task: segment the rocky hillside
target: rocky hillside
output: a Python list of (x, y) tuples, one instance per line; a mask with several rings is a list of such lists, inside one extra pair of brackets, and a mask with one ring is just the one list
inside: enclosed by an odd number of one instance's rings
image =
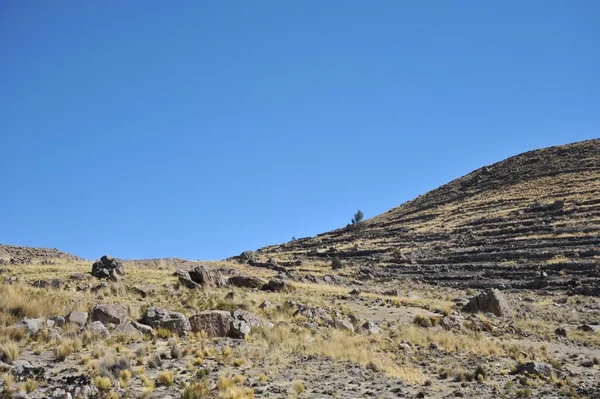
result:
[(257, 254), (264, 259), (272, 258), (285, 265), (297, 265), (338, 258), (345, 264), (363, 267), (362, 273), (384, 279), (408, 277), (443, 285), (476, 287), (523, 288), (567, 288), (580, 293), (599, 294), (600, 268), (600, 139), (586, 141), (527, 152), (479, 169), (385, 213), (363, 222), (364, 226), (358, 234), (351, 229), (345, 228), (283, 244), (260, 249)]
[(16, 265), (35, 264), (50, 264), (58, 262), (71, 261), (84, 261), (84, 259), (56, 249), (44, 248), (37, 248), (21, 246), (4, 245), (0, 244), (0, 264)]

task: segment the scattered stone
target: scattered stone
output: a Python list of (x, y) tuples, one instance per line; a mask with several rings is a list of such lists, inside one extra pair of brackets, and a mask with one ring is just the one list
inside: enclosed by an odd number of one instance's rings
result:
[(91, 332), (95, 335), (101, 336), (104, 338), (108, 338), (110, 337), (110, 333), (103, 323), (99, 321), (93, 321), (93, 322), (89, 324), (86, 328), (87, 330)]
[(600, 325), (593, 325), (587, 324), (583, 324), (577, 327), (577, 329), (581, 331), (593, 333), (600, 329)]
[(447, 331), (454, 330), (460, 331), (462, 327), (462, 321), (460, 317), (456, 316), (452, 315), (454, 316), (446, 316), (441, 318), (438, 323), (443, 329)]
[(518, 364), (516, 368), (516, 372), (522, 374), (526, 372), (531, 375), (550, 376), (553, 370), (551, 366), (545, 363), (539, 362), (527, 362), (529, 363)]
[(259, 306), (260, 309), (265, 309), (270, 308), (274, 306), (270, 301), (266, 301), (265, 299)]
[(395, 288), (390, 288), (392, 289), (387, 289), (383, 291), (382, 290), (382, 295), (389, 296), (394, 296), (396, 297), (401, 296), (401, 293), (399, 289)]
[(231, 325), (234, 320), (230, 313), (226, 311), (221, 311), (215, 310), (213, 311), (207, 311), (196, 314), (189, 318), (189, 322), (191, 326), (191, 331), (196, 332), (205, 331), (209, 338), (218, 337), (225, 337), (229, 335), (231, 330)]
[(23, 381), (29, 378), (36, 378), (42, 376), (44, 372), (44, 366), (34, 366), (29, 362), (25, 360), (14, 360), (12, 363), (12, 368), (11, 372), (17, 381)]
[(114, 328), (113, 333), (115, 335), (133, 336), (139, 338), (143, 337), (142, 336), (142, 332), (135, 327), (132, 322), (126, 322), (118, 325)]
[(355, 296), (359, 296), (361, 294), (361, 290), (357, 288), (354, 289), (349, 292), (349, 295)]
[(337, 329), (344, 331), (348, 331), (354, 333), (354, 326), (347, 320), (337, 318), (334, 320), (334, 324)]
[(105, 325), (109, 323), (117, 324), (117, 325), (125, 321), (127, 317), (127, 310), (122, 305), (118, 304), (101, 304), (95, 306), (92, 311), (92, 321), (98, 321)]
[(374, 323), (371, 321), (367, 321), (361, 326), (364, 331), (370, 334), (379, 334), (381, 333), (381, 329)]
[(567, 337), (567, 330), (565, 328), (559, 327), (553, 332), (558, 336)]
[(65, 318), (62, 316), (51, 316), (48, 320), (53, 322), (55, 327), (63, 327), (65, 324)]
[(82, 327), (87, 323), (88, 316), (88, 312), (75, 311), (71, 311), (65, 318), (66, 322), (76, 324)]
[(251, 276), (237, 275), (238, 276), (233, 276), (228, 279), (228, 282), (230, 285), (242, 288), (253, 288), (257, 289), (263, 287), (265, 284), (265, 282), (259, 278)]
[(155, 333), (153, 329), (153, 328), (148, 325), (132, 321), (131, 324), (139, 331), (143, 334), (151, 337), (155, 337)]
[(275, 292), (286, 292), (293, 291), (294, 287), (286, 280), (278, 278), (275, 278), (270, 280), (264, 288), (265, 290)]
[(191, 328), (189, 321), (183, 314), (156, 307), (151, 307), (146, 310), (141, 322), (153, 328), (161, 328), (173, 331), (181, 335), (185, 335)]
[(43, 324), (43, 319), (35, 319), (25, 318), (20, 321), (9, 327), (9, 329), (22, 329), (28, 334), (36, 334), (40, 329), (42, 322)]
[(481, 293), (477, 296), (472, 298), (467, 305), (466, 304), (462, 311), (473, 312), (481, 312), (485, 313), (488, 312), (498, 316), (511, 316), (512, 312), (506, 300), (499, 290), (495, 289), (491, 289)]
[(229, 335), (234, 338), (243, 338), (250, 334), (253, 328), (265, 327), (265, 322), (252, 313), (241, 309), (239, 309), (234, 311), (232, 315), (233, 319), (231, 323), (231, 327)]
[(47, 288), (60, 289), (61, 285), (62, 285), (62, 281), (58, 279), (53, 279), (51, 280), (39, 280), (35, 281), (32, 285), (37, 288)]
[(236, 296), (235, 292), (230, 292), (226, 294), (225, 299), (228, 300), (234, 300)]
[(140, 295), (144, 298), (148, 297), (154, 294), (158, 291), (157, 287), (153, 285), (147, 285), (145, 286), (140, 286), (142, 287), (135, 286), (133, 287), (133, 291)]

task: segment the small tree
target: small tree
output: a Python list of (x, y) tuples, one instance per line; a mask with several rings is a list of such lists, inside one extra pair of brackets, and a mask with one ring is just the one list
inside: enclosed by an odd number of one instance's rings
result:
[(351, 222), (350, 226), (355, 235), (359, 235), (362, 230), (364, 226), (363, 219), (364, 215), (362, 211), (358, 210), (355, 214), (351, 221)]

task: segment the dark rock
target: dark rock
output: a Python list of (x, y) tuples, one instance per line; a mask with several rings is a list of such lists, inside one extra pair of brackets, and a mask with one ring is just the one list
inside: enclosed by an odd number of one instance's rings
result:
[(567, 337), (567, 330), (565, 328), (559, 327), (553, 332), (558, 336)]
[(233, 286), (244, 288), (255, 288), (255, 289), (263, 287), (265, 284), (265, 282), (259, 278), (255, 277), (242, 275), (234, 276), (229, 278), (228, 283)]
[(495, 289), (491, 289), (481, 293), (477, 296), (472, 298), (467, 305), (466, 304), (462, 311), (473, 312), (481, 312), (485, 313), (488, 312), (498, 316), (511, 316), (512, 312), (506, 300), (499, 290)]
[(600, 329), (600, 326), (598, 325), (583, 324), (577, 327), (577, 329), (581, 331), (593, 333)]
[(156, 307), (151, 307), (146, 310), (141, 322), (153, 328), (161, 328), (173, 331), (181, 335), (185, 335), (191, 328), (189, 321), (183, 314)]
[(125, 269), (123, 264), (120, 260), (104, 255), (99, 261), (95, 262), (92, 266), (92, 276), (103, 279), (110, 279), (114, 281), (118, 281), (120, 280), (119, 276), (123, 276), (125, 273)]
[(101, 304), (95, 306), (92, 311), (92, 321), (98, 321), (105, 325), (109, 323), (119, 324), (126, 320), (127, 316), (127, 311), (122, 305), (118, 304)]
[(277, 292), (281, 292), (283, 291), (288, 292), (293, 290), (293, 286), (286, 280), (275, 278), (273, 279), (272, 279), (265, 285), (264, 289), (268, 291)]
[(208, 271), (204, 266), (201, 265), (196, 267), (189, 272), (189, 276), (193, 282), (203, 286), (207, 286), (211, 287), (215, 286), (215, 282), (214, 282), (212, 277)]

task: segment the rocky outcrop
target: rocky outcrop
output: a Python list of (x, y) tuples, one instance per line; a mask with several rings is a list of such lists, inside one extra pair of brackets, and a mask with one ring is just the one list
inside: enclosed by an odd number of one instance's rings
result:
[(553, 367), (548, 364), (540, 362), (527, 362), (529, 363), (518, 364), (516, 368), (516, 372), (522, 374), (526, 373), (530, 375), (546, 376), (547, 377), (551, 375), (553, 371)]
[(190, 322), (188, 320), (183, 314), (156, 307), (149, 307), (146, 311), (141, 321), (141, 323), (156, 329), (159, 328), (170, 330), (180, 335), (184, 335), (191, 330)]
[(480, 293), (478, 296), (474, 297), (464, 306), (463, 311), (475, 313), (476, 312), (491, 313), (497, 316), (512, 316), (511, 308), (506, 300), (499, 290), (495, 289), (491, 289)]
[(119, 281), (121, 276), (125, 275), (125, 269), (123, 263), (119, 260), (106, 255), (103, 255), (101, 259), (93, 264), (91, 273), (94, 277), (104, 279), (109, 279), (113, 281)]
[(269, 280), (269, 282), (262, 288), (265, 290), (273, 292), (289, 292), (294, 290), (294, 289), (293, 285), (288, 282), (287, 280), (276, 278)]

